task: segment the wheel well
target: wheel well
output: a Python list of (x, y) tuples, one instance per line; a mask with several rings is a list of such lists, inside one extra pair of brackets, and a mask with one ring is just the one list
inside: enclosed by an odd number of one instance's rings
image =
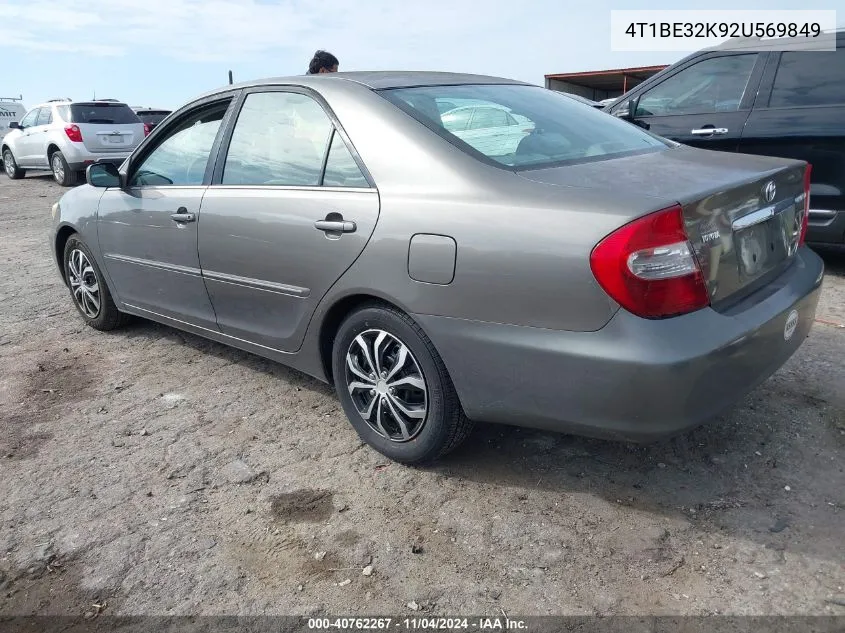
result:
[(364, 294), (356, 294), (342, 299), (333, 305), (328, 311), (322, 321), (319, 340), (321, 360), (326, 377), (329, 383), (333, 383), (332, 368), (332, 355), (334, 339), (340, 326), (349, 314), (365, 305), (374, 305), (388, 306), (401, 310), (398, 306), (376, 296)]
[(59, 147), (58, 146), (54, 144), (50, 144), (48, 147), (47, 152), (48, 160), (51, 159), (54, 152), (59, 151)]
[(57, 234), (55, 247), (56, 249), (57, 260), (62, 278), (67, 285), (67, 283), (63, 262), (65, 246), (69, 238), (76, 233), (72, 227), (64, 226), (59, 229)]

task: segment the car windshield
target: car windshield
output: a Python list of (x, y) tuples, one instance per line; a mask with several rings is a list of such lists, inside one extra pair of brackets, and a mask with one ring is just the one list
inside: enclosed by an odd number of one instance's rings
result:
[(633, 125), (559, 93), (536, 86), (518, 85), (451, 85), (381, 90), (382, 95), (422, 123), (476, 157), (506, 167), (516, 169), (537, 168), (570, 162), (578, 162), (660, 150), (670, 146), (666, 141)]
[(124, 104), (98, 103), (78, 103), (70, 105), (71, 118), (70, 122), (82, 124), (125, 124), (140, 123), (140, 120), (130, 107)]

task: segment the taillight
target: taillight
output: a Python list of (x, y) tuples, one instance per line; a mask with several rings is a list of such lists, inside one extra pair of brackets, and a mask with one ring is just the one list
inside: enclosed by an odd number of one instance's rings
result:
[(800, 246), (804, 245), (808, 226), (810, 203), (810, 190), (812, 166), (807, 164), (804, 174), (804, 211), (802, 219), (801, 229), (798, 244)]
[(73, 124), (65, 127), (65, 132), (70, 141), (75, 142), (83, 142), (81, 131), (77, 125)]
[(145, 123), (143, 124), (144, 128), (144, 135), (145, 137), (149, 135), (152, 129), (148, 123)]
[(654, 319), (685, 314), (708, 306), (710, 302), (706, 285), (692, 247), (685, 232), (681, 207), (676, 205), (640, 218), (620, 228), (603, 239), (592, 251), (590, 261), (592, 272), (605, 292), (625, 309), (638, 316)]

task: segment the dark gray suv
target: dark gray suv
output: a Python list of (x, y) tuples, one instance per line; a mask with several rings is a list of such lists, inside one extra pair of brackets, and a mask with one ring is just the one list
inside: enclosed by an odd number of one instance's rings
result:
[(674, 64), (635, 88), (606, 108), (611, 113), (634, 122), (657, 134), (679, 142), (707, 149), (801, 159), (812, 164), (811, 199), (807, 242), (845, 244), (845, 30), (835, 33), (836, 50), (829, 52), (803, 51), (782, 51), (784, 43), (763, 43), (741, 51), (720, 47), (699, 51)]

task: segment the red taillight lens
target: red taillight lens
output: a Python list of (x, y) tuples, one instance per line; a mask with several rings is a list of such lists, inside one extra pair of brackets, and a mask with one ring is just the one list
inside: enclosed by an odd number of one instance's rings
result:
[(677, 205), (638, 219), (622, 227), (602, 240), (593, 250), (590, 257), (590, 264), (594, 275), (601, 286), (614, 300), (631, 313), (646, 318), (663, 318), (691, 312), (706, 307), (710, 302), (705, 282), (691, 245), (688, 240), (684, 227), (681, 207)]
[(73, 124), (65, 127), (66, 134), (70, 141), (75, 142), (83, 142), (81, 131), (77, 125)]
[(801, 229), (798, 244), (800, 246), (804, 245), (808, 227), (808, 223), (810, 203), (810, 191), (812, 166), (808, 163), (804, 174), (804, 213), (803, 213)]
[(143, 124), (144, 128), (144, 135), (145, 137), (149, 135), (152, 129), (148, 123), (145, 123)]

